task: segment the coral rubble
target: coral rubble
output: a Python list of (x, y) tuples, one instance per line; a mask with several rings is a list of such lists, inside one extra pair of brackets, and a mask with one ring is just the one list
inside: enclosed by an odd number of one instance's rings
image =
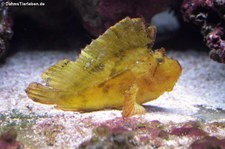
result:
[(206, 137), (202, 139), (196, 141), (192, 144), (191, 145), (190, 147), (193, 149), (202, 149), (206, 148), (210, 149), (208, 148), (213, 149), (224, 149), (225, 147), (225, 139), (221, 140), (215, 137), (208, 137), (210, 136)]
[(19, 142), (16, 140), (17, 136), (17, 134), (16, 130), (12, 129), (6, 132), (1, 134), (0, 139), (0, 148), (3, 149), (23, 149), (23, 145)]
[(211, 50), (209, 54), (212, 59), (218, 62), (225, 63), (225, 39), (224, 41), (225, 32), (224, 23), (225, 19), (224, 15), (225, 9), (225, 0), (210, 0), (204, 1), (206, 0), (184, 0), (181, 6), (184, 18), (187, 21), (196, 24), (201, 27), (201, 32), (204, 37), (206, 44)]
[[(175, 148), (179, 146), (183, 148), (201, 149), (209, 147), (214, 148), (219, 148), (223, 149), (225, 144), (225, 139), (221, 139), (217, 136), (210, 136), (214, 133), (211, 132), (219, 132), (217, 131), (213, 131), (213, 127), (210, 125), (215, 125), (212, 123), (208, 123), (208, 124), (197, 121), (191, 121), (183, 123), (178, 124), (172, 123), (165, 124), (158, 121), (157, 120), (153, 121), (142, 121), (134, 118), (133, 120), (129, 119), (117, 119), (111, 120), (93, 129), (92, 137), (88, 140), (80, 144), (79, 148), (83, 148), (98, 147), (102, 148), (103, 146), (107, 148), (143, 148), (147, 147), (156, 148)], [(217, 123), (218, 128), (223, 127), (223, 123)]]

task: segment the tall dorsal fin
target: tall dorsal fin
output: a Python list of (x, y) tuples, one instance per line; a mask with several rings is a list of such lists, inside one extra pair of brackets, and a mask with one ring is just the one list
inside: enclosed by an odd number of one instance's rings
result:
[(138, 18), (132, 19), (128, 17), (109, 28), (106, 32), (97, 39), (92, 41), (85, 49), (81, 51), (79, 58), (75, 62), (68, 60), (64, 60), (60, 61), (56, 64), (43, 73), (42, 78), (46, 82), (46, 86), (57, 89), (78, 92), (84, 89), (101, 83), (108, 79), (114, 75), (122, 72), (128, 69), (129, 65), (136, 61), (140, 56), (144, 56), (150, 51), (146, 48), (154, 42), (154, 32), (151, 32), (156, 28), (152, 27), (146, 29), (144, 23), (141, 19)]

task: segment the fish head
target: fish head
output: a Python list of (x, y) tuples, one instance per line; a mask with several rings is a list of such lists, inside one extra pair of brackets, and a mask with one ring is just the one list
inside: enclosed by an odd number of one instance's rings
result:
[(182, 68), (178, 61), (173, 59), (166, 56), (165, 51), (162, 47), (161, 49), (154, 51), (153, 56), (154, 61), (155, 63), (155, 67), (153, 73), (154, 80), (156, 81), (156, 84), (160, 86), (160, 88), (166, 91), (171, 91), (173, 88), (175, 84), (179, 78), (181, 74), (182, 70)]

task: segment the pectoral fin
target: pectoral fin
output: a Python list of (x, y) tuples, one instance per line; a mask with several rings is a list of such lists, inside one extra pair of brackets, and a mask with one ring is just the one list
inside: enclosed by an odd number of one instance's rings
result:
[(133, 115), (140, 114), (144, 114), (146, 112), (145, 108), (137, 103), (136, 100), (138, 91), (138, 87), (137, 85), (133, 85), (130, 89), (125, 92), (125, 96), (122, 112), (122, 116), (125, 117), (129, 117)]

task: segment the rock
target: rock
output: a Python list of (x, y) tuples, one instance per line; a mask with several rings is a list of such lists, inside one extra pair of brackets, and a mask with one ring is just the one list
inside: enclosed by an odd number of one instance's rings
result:
[(225, 23), (224, 25), (225, 19), (224, 15), (225, 5), (225, 0), (206, 0), (208, 1), (202, 0), (184, 0), (181, 7), (183, 14), (184, 20), (188, 22), (190, 22), (199, 26), (202, 34), (206, 43), (206, 44), (209, 48), (211, 50), (209, 54), (212, 59), (216, 61), (221, 63), (225, 63), (225, 42), (224, 38), (225, 34)]
[[(171, 0), (165, 0), (161, 1), (155, 0), (135, 0), (131, 1), (127, 0), (90, 0), (86, 1), (78, 0), (73, 0), (73, 4), (80, 15), (81, 18), (83, 22), (84, 27), (88, 30), (89, 33), (96, 37), (102, 33), (111, 26), (113, 25), (120, 20), (127, 16), (132, 17), (139, 17), (144, 18), (146, 22), (150, 23), (151, 20), (154, 15), (164, 10), (172, 3)], [(181, 1), (179, 0), (172, 0), (175, 1)]]
[(190, 148), (193, 149), (225, 149), (225, 139), (221, 140), (215, 137), (213, 137), (209, 136), (211, 137), (206, 137), (202, 139), (198, 140), (191, 144)]
[(1, 133), (0, 140), (0, 149), (22, 149), (24, 148), (22, 144), (16, 140), (17, 136), (17, 134), (16, 130), (12, 129), (8, 131), (2, 134)]
[(198, 137), (206, 136), (207, 134), (207, 133), (197, 127), (188, 127), (182, 126), (184, 127), (177, 128), (173, 128), (170, 132), (171, 135), (182, 136)]
[(0, 8), (0, 60), (4, 57), (7, 51), (8, 45), (9, 40), (12, 38), (13, 33), (12, 28), (12, 23), (13, 25), (11, 15), (9, 14), (8, 7), (4, 6), (3, 0), (0, 0), (0, 2), (2, 5)]

